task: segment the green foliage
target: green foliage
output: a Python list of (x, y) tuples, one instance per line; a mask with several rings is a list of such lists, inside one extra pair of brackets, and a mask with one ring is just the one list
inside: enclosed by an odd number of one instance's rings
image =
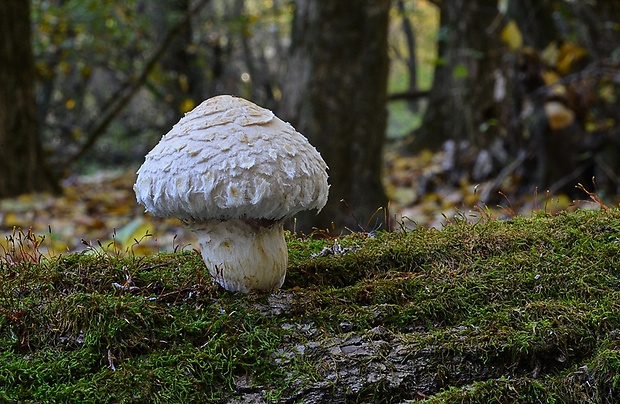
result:
[[(121, 256), (97, 250), (39, 261), (0, 261), (0, 397), (6, 401), (67, 402), (193, 402), (222, 401), (248, 391), (261, 392), (263, 399), (298, 401), (319, 388), (340, 399), (369, 402), (387, 402), (426, 398), (431, 402), (609, 402), (620, 393), (619, 331), (620, 210), (514, 218), (504, 222), (492, 220), (469, 223), (460, 219), (440, 230), (421, 228), (404, 232), (352, 235), (338, 239), (287, 235), (290, 254), (289, 274), (281, 292), (270, 294), (230, 294), (212, 284), (197, 252), (162, 254), (149, 257)], [(405, 371), (418, 380), (415, 389), (394, 381)], [(345, 375), (355, 371), (356, 388)], [(371, 370), (381, 366), (393, 369), (375, 374)], [(350, 365), (348, 355), (360, 355)], [(332, 378), (335, 370), (345, 382)]]
[[(283, 53), (280, 42), (288, 38), (292, 16), (292, 5), (254, 0), (234, 4), (222, 1), (184, 2), (164, 2), (71, 0), (58, 2), (42, 0), (32, 0), (33, 46), (37, 79), (37, 100), (40, 111), (40, 127), (51, 164), (61, 177), (84, 149), (94, 148), (81, 162), (80, 172), (102, 167), (135, 164), (136, 156), (143, 156), (182, 114), (213, 94), (224, 92), (254, 97), (257, 102), (265, 101), (262, 86), (241, 81), (238, 77), (265, 76), (276, 66)], [(132, 101), (125, 106), (117, 103), (130, 92)], [(172, 40), (167, 49), (158, 53), (169, 35)], [(190, 16), (190, 23), (177, 27), (186, 15)], [(279, 84), (273, 84), (274, 88), (265, 90), (279, 94)], [(105, 137), (98, 132), (103, 124)], [(133, 85), (141, 90), (132, 93)]]
[[(40, 124), (45, 145), (50, 151), (52, 164), (62, 164), (84, 144), (91, 131), (97, 118), (103, 115), (120, 93), (137, 75), (153, 48), (153, 29), (148, 18), (135, 0), (121, 2), (113, 1), (73, 1), (53, 2), (41, 0), (34, 0), (32, 4), (33, 46), (38, 83), (37, 99), (42, 118)], [(134, 124), (129, 117), (124, 117), (124, 127), (115, 131), (122, 131), (122, 136), (116, 135), (116, 149), (128, 143), (128, 134), (134, 133)]]

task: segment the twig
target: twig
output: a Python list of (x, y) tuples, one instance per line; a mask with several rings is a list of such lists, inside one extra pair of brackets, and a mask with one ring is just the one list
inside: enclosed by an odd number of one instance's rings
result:
[(511, 163), (503, 169), (500, 172), (495, 179), (488, 188), (483, 191), (480, 196), (480, 202), (486, 203), (491, 193), (496, 189), (497, 189), (507, 176), (514, 172), (531, 154), (531, 152), (529, 153), (522, 149), (518, 154), (516, 159)]
[[(408, 56), (407, 64), (409, 76), (409, 80), (408, 91), (413, 92), (417, 92), (417, 77), (416, 70), (417, 66), (416, 51), (416, 39), (412, 25), (407, 15), (405, 7), (404, 0), (397, 0), (397, 7), (403, 18), (402, 25), (402, 29), (405, 37)], [(417, 110), (417, 104), (410, 101), (409, 107), (413, 113)]]
[(173, 291), (165, 293), (162, 293), (156, 297), (159, 299), (162, 299), (172, 295), (178, 295), (184, 292), (189, 291), (191, 292), (193, 290), (190, 288), (184, 288), (182, 289)]
[(595, 161), (597, 165), (601, 170), (608, 178), (610, 180), (617, 186), (620, 186), (620, 180), (617, 175), (611, 167), (607, 164), (604, 161), (598, 154), (595, 158)]
[(572, 171), (568, 174), (558, 180), (549, 187), (549, 191), (553, 194), (555, 194), (566, 185), (572, 181), (576, 180), (589, 166), (588, 162), (583, 164), (579, 165)]
[(111, 351), (111, 349), (108, 349), (107, 356), (109, 367), (113, 372), (114, 370), (115, 372), (116, 368), (113, 361), (114, 357)]
[(387, 96), (388, 101), (393, 101), (407, 99), (405, 100), (410, 100), (427, 97), (430, 95), (430, 90), (420, 90), (416, 91), (406, 91), (394, 93)]

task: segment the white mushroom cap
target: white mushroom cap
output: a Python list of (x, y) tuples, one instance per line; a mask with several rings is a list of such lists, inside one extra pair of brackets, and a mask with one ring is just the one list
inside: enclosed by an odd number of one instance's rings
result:
[(313, 146), (289, 124), (282, 121), (271, 112), (244, 99), (227, 95), (209, 98), (184, 116), (147, 155), (144, 164), (140, 167), (134, 189), (138, 202), (156, 217), (175, 217), (189, 221), (202, 221), (212, 219), (228, 220), (237, 218), (278, 220), (290, 217), (303, 210), (320, 209), (326, 204), (328, 195), (327, 165)]

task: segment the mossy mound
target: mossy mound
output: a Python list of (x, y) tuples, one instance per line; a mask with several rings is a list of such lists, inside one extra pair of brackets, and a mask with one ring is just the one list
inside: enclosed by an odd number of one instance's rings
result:
[(213, 285), (197, 252), (187, 252), (146, 257), (118, 256), (95, 250), (34, 263), (0, 263), (0, 400), (11, 402), (361, 402), (400, 403), (409, 401), (490, 403), (521, 402), (616, 402), (620, 393), (620, 211), (613, 209), (498, 221), (455, 222), (440, 230), (427, 229), (370, 235), (356, 234), (335, 240), (289, 237), (290, 271), (281, 291), (271, 294), (231, 294)]

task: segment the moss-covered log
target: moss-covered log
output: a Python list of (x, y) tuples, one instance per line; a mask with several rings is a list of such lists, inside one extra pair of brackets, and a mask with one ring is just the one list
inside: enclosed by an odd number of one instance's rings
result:
[(514, 218), (508, 221), (457, 221), (440, 230), (422, 228), (399, 233), (357, 234), (338, 239), (288, 239), (290, 258), (289, 275), (281, 291), (271, 294), (232, 294), (213, 285), (198, 253), (187, 252), (146, 257), (119, 256), (99, 250), (49, 259), (39, 263), (2, 261), (0, 275), (0, 400), (8, 402), (360, 402), (399, 403), (415, 400), (442, 402), (614, 402), (620, 395), (620, 210)]

